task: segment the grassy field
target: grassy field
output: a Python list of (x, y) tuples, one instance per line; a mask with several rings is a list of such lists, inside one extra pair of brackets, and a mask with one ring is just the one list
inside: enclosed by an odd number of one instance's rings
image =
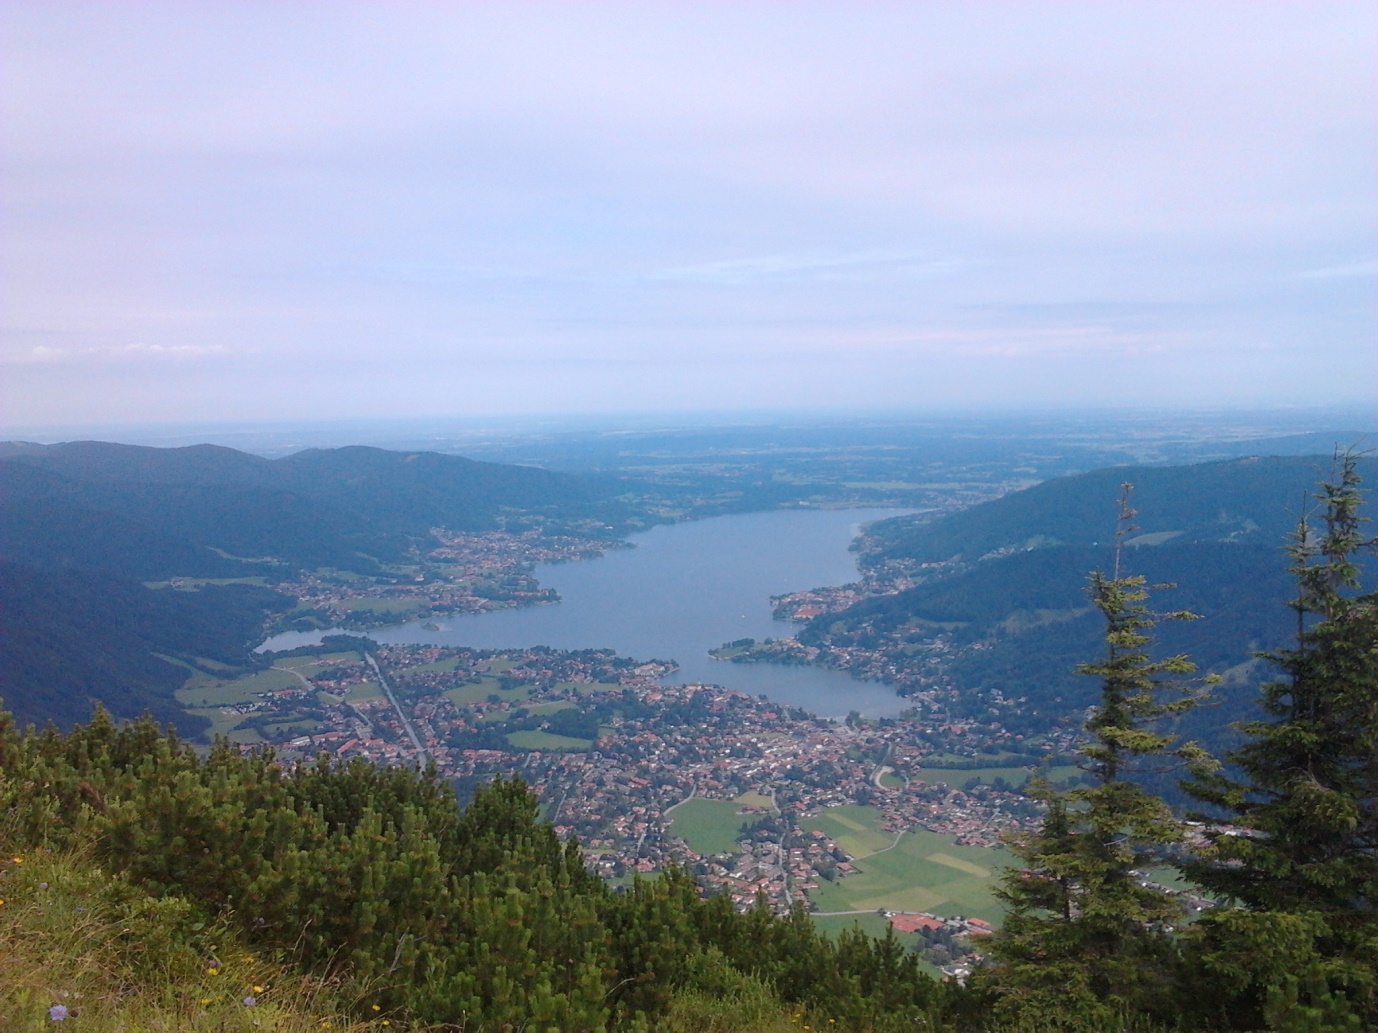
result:
[(396, 615), (419, 613), (429, 611), (430, 605), (428, 600), (417, 598), (375, 598), (366, 597), (333, 601), (332, 605), (339, 610), (350, 611), (366, 611)]
[(894, 837), (879, 830), (879, 813), (872, 808), (849, 806), (829, 809), (800, 823), (804, 828), (822, 830), (859, 859), (854, 862), (859, 872), (809, 891), (811, 898), (821, 912), (886, 909), (979, 917), (998, 924), (1003, 912), (993, 892), (1002, 868), (1014, 861), (1007, 851), (956, 845), (952, 837), (921, 830), (906, 832), (891, 850)]
[(510, 732), (506, 737), (511, 744), (519, 749), (556, 751), (583, 750), (592, 745), (592, 740), (569, 737), (536, 730)]
[(160, 589), (172, 587), (182, 591), (195, 591), (206, 585), (213, 585), (217, 586), (233, 584), (246, 584), (263, 587), (266, 583), (266, 578), (262, 576), (250, 576), (237, 578), (178, 578), (175, 585), (170, 581), (147, 581), (142, 583), (147, 587), (153, 589)]
[(529, 701), (532, 685), (521, 685), (509, 690), (500, 690), (498, 678), (486, 676), (478, 683), (465, 684), (446, 691), (444, 695), (460, 709), (478, 702), (485, 701), (489, 695), (496, 695), (505, 701), (515, 703)]
[[(955, 787), (961, 787), (973, 780), (989, 785), (994, 783), (996, 778), (1003, 778), (1010, 786), (1021, 787), (1037, 770), (1030, 767), (991, 767), (964, 769), (930, 767), (924, 766), (917, 777), (928, 783), (943, 783)], [(1081, 775), (1081, 770), (1071, 764), (1050, 767), (1043, 772), (1050, 781), (1056, 783)]]
[(189, 708), (188, 712), (194, 715), (204, 717), (211, 721), (211, 726), (205, 734), (209, 737), (223, 736), (236, 743), (247, 744), (258, 743), (264, 741), (255, 729), (239, 729), (238, 725), (246, 715), (229, 712), (216, 708)]
[(778, 810), (770, 797), (754, 791), (749, 791), (736, 798), (735, 802), (743, 807), (757, 807), (778, 814)]
[(569, 709), (573, 709), (577, 708), (577, 704), (565, 700), (534, 704), (525, 707), (528, 713), (538, 715), (546, 715)]
[(615, 690), (620, 691), (622, 686), (616, 683), (593, 682), (589, 683), (577, 682), (560, 682), (555, 687), (565, 691), (572, 690), (582, 694), (587, 694)]
[(353, 684), (344, 698), (348, 701), (357, 703), (386, 697), (380, 685), (376, 681), (368, 680)]
[(186, 706), (213, 707), (253, 701), (259, 693), (301, 687), (301, 681), (292, 672), (269, 669), (243, 678), (224, 680), (204, 675), (195, 675), (176, 692), (177, 700)]
[(805, 829), (822, 831), (837, 843), (844, 850), (855, 857), (869, 854), (889, 846), (894, 842), (894, 835), (880, 830), (881, 812), (874, 807), (854, 805), (827, 808), (815, 817), (802, 820), (800, 824)]
[(689, 848), (701, 854), (731, 852), (736, 845), (738, 829), (749, 817), (740, 813), (742, 806), (740, 801), (714, 800), (696, 797), (676, 807), (671, 814), (671, 832), (684, 839)]

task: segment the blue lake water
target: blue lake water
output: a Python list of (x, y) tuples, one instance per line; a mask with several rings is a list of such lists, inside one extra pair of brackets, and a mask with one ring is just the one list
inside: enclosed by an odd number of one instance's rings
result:
[[(887, 686), (826, 669), (764, 664), (736, 664), (711, 659), (707, 651), (733, 639), (792, 637), (795, 625), (771, 618), (769, 595), (852, 581), (858, 572), (849, 546), (862, 524), (911, 511), (891, 509), (789, 510), (727, 516), (654, 528), (632, 538), (636, 548), (614, 551), (594, 560), (536, 566), (541, 585), (556, 588), (563, 600), (558, 604), (433, 620), (440, 630), (427, 630), (419, 621), (371, 630), (369, 636), (386, 645), (424, 643), (485, 648), (509, 648), (543, 645), (561, 649), (608, 648), (634, 658), (675, 660), (681, 667), (666, 682), (709, 682), (806, 709), (821, 716), (841, 717), (853, 709), (867, 716), (893, 716), (909, 705)], [(268, 640), (265, 648), (284, 649), (319, 641), (323, 633), (288, 632)]]

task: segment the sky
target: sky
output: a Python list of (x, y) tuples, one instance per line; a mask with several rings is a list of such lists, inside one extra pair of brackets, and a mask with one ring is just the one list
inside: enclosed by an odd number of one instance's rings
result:
[(798, 2), (76, 2), (0, 0), (0, 417), (7, 426), (764, 409), (1374, 406), (1378, 392), (1378, 6), (1368, 2)]

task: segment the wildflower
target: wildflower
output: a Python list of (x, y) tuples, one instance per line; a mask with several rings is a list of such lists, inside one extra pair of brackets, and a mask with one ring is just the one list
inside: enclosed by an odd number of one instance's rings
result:
[(5, 902), (4, 898), (0, 898), (0, 906), (4, 906)]
[(40, 882), (39, 888), (43, 890), (47, 890), (49, 888), (49, 884), (46, 882)]
[(263, 987), (259, 985), (254, 985), (252, 988), (254, 993), (258, 994), (263, 992)]
[(11, 859), (14, 864), (23, 864), (24, 860), (23, 856), (13, 856)]
[(372, 1011), (376, 1012), (380, 1011), (380, 1006), (376, 1003), (371, 1006)]
[(242, 1002), (245, 1007), (254, 1007), (257, 1003), (256, 997), (251, 995), (245, 997)]
[(68, 1018), (69, 1014), (67, 1007), (61, 1004), (56, 1004), (49, 1009), (49, 1016), (50, 1020), (56, 1022), (63, 1021)]
[(219, 973), (219, 967), (212, 966), (207, 968), (207, 974), (213, 976), (217, 976)]
[(211, 998), (207, 997), (200, 998), (200, 1003), (203, 1005), (209, 1005), (211, 1002)]

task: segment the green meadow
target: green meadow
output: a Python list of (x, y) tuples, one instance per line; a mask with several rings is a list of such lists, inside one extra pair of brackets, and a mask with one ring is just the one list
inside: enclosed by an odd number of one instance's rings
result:
[(254, 701), (259, 693), (302, 687), (301, 681), (293, 672), (269, 669), (241, 678), (225, 680), (203, 675), (194, 675), (176, 693), (177, 698), (184, 706), (199, 707), (215, 707)]
[[(1026, 766), (999, 766), (965, 769), (930, 767), (921, 767), (917, 776), (920, 780), (930, 783), (942, 783), (959, 788), (974, 780), (989, 785), (999, 778), (1016, 788), (1025, 784), (1039, 769)], [(1056, 783), (1064, 782), (1081, 774), (1081, 770), (1072, 765), (1060, 765), (1040, 770), (1050, 782)]]
[(823, 831), (854, 857), (857, 873), (819, 884), (809, 895), (819, 912), (885, 909), (978, 917), (998, 924), (1003, 910), (993, 892), (1003, 868), (1015, 859), (1005, 850), (957, 845), (952, 837), (923, 830), (906, 831), (899, 839), (879, 829), (880, 815), (873, 807), (848, 806), (831, 808), (801, 822), (801, 827)]
[(738, 841), (738, 831), (743, 824), (756, 820), (761, 815), (752, 813), (743, 813), (743, 808), (758, 808), (769, 813), (777, 813), (771, 798), (755, 791), (749, 791), (729, 801), (695, 797), (675, 806), (670, 813), (670, 832), (682, 838), (691, 849), (700, 854), (709, 854), (733, 852)]
[(565, 736), (537, 730), (526, 730), (508, 733), (506, 737), (511, 744), (519, 749), (553, 751), (586, 750), (593, 744), (591, 740)]
[(671, 814), (671, 833), (682, 838), (691, 849), (700, 854), (724, 853), (733, 851), (738, 838), (738, 829), (750, 817), (740, 813), (743, 805), (739, 800), (725, 801), (695, 797), (675, 807)]

